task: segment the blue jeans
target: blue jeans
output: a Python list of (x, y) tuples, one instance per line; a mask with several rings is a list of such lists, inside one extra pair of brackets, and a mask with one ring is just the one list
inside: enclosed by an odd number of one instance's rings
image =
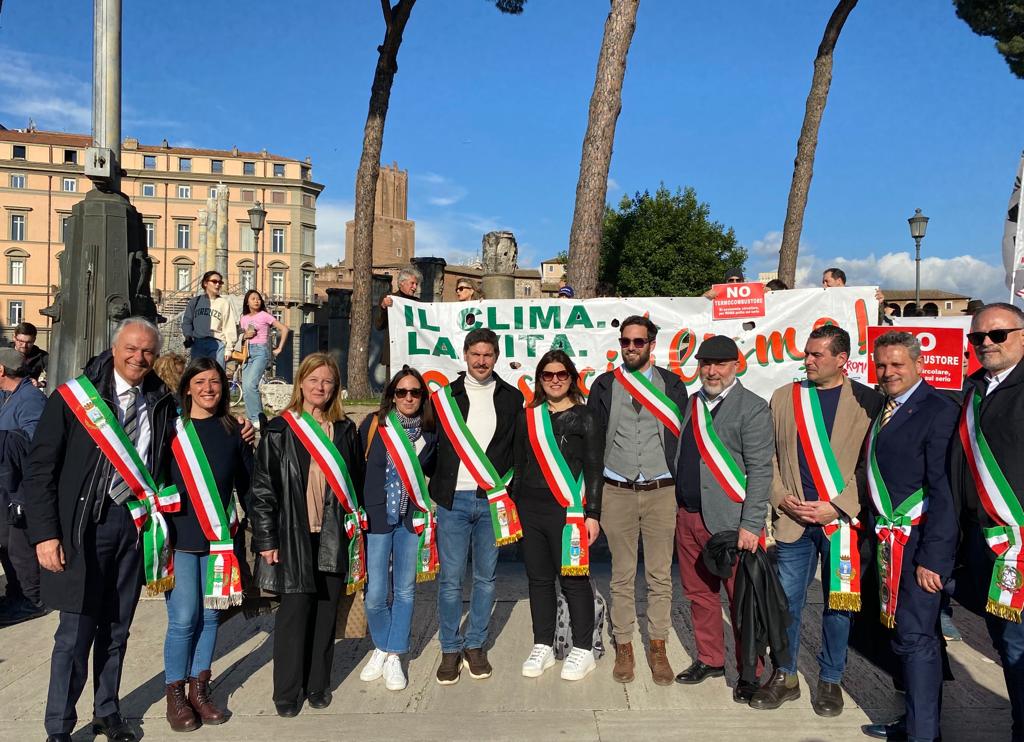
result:
[[(463, 648), (482, 648), (488, 637), (488, 627), (495, 600), (495, 573), (498, 553), (487, 500), (476, 496), (475, 491), (455, 491), (451, 510), (441, 507), (437, 508), (438, 528), (438, 552), (440, 563), (438, 595), (439, 633), (442, 653), (460, 652)], [(459, 632), (462, 615), (463, 580), (471, 547), (472, 548), (473, 582), (467, 631), (463, 638)]]
[(211, 668), (218, 627), (218, 611), (214, 609), (204, 609), (203, 602), (208, 556), (174, 550), (175, 587), (164, 595), (168, 613), (168, 624), (164, 647), (165, 683), (171, 683), (190, 677), (196, 677), (201, 672)]
[[(367, 585), (365, 597), (365, 606), (369, 628), (374, 645), (379, 651), (400, 654), (408, 652), (416, 581), (416, 565), (419, 537), (400, 524), (391, 533), (383, 534), (367, 533)], [(393, 595), (389, 606), (389, 593)]]
[(822, 621), (822, 640), (821, 649), (817, 657), (820, 669), (819, 680), (837, 684), (841, 682), (847, 659), (847, 650), (852, 614), (848, 611), (833, 610), (827, 607), (828, 594), (830, 554), (829, 543), (820, 527), (806, 528), (800, 539), (792, 543), (776, 543), (777, 569), (781, 584), (788, 600), (790, 620), (787, 630), (790, 652), (790, 666), (779, 668), (788, 674), (796, 672), (799, 652), (801, 615), (806, 601), (807, 590), (814, 578), (819, 555), (822, 561), (822, 584), (824, 592), (824, 605)]
[(225, 343), (213, 337), (196, 338), (190, 350), (191, 360), (202, 358), (213, 358), (222, 368), (225, 367)]
[(264, 411), (259, 390), (259, 382), (267, 367), (270, 357), (270, 352), (268, 344), (254, 344), (250, 342), (248, 346), (250, 356), (242, 368), (242, 388), (247, 417), (254, 422), (258, 419), (259, 414)]

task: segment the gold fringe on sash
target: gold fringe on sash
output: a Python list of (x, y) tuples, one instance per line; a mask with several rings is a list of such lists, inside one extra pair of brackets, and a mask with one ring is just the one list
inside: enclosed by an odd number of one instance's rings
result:
[(893, 629), (895, 626), (895, 616), (890, 616), (886, 613), (883, 610), (880, 614), (880, 621), (885, 628)]
[(353, 583), (346, 584), (346, 594), (350, 595), (355, 593), (360, 590), (364, 587), (366, 582), (365, 578)]
[(833, 591), (829, 593), (828, 604), (830, 609), (856, 612), (861, 610), (861, 595), (858, 593), (854, 593)]
[(500, 547), (514, 543), (521, 538), (521, 532), (513, 535), (496, 540), (496, 546)]
[(589, 566), (563, 566), (561, 569), (561, 575), (566, 576), (590, 576)]
[(241, 605), (243, 601), (243, 594), (241, 592), (228, 596), (212, 596), (204, 597), (203, 605), (205, 609), (225, 610), (235, 606)]
[(986, 611), (1000, 618), (1017, 623), (1021, 623), (1022, 619), (1021, 610), (1013, 607), (1004, 605), (992, 599), (988, 599), (986, 607)]
[(151, 597), (157, 596), (174, 588), (175, 584), (175, 579), (173, 574), (167, 576), (146, 584), (147, 595)]
[(434, 571), (423, 573), (417, 573), (416, 578), (417, 583), (432, 581), (437, 577), (438, 570), (432, 570)]

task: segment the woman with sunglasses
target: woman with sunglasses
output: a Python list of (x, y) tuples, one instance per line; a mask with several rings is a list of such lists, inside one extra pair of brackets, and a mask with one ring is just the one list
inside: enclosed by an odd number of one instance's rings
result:
[[(242, 368), (242, 385), (246, 414), (254, 426), (258, 427), (260, 413), (264, 411), (259, 391), (259, 383), (272, 358), (277, 358), (289, 336), (291, 330), (267, 311), (263, 298), (259, 291), (252, 289), (245, 294), (240, 322), (248, 348), (248, 356)], [(271, 351), (269, 341), (271, 327), (278, 332), (277, 345)]]
[(368, 683), (383, 677), (387, 690), (400, 691), (408, 685), (401, 663), (401, 655), (408, 652), (416, 582), (434, 578), (437, 568), (432, 509), (424, 478), (433, 466), (436, 440), (434, 421), (426, 384), (418, 370), (405, 366), (391, 380), (384, 392), (379, 412), (367, 417), (360, 426), (360, 440), (367, 459), (364, 498), (369, 530), (367, 537), (367, 585), (365, 605), (370, 633), (375, 649), (359, 677)]
[(521, 668), (525, 677), (538, 677), (556, 662), (553, 651), (557, 603), (554, 580), (558, 579), (569, 609), (573, 646), (562, 666), (561, 679), (579, 681), (595, 669), (592, 641), (594, 622), (594, 595), (589, 576), (589, 549), (599, 534), (604, 442), (594, 410), (586, 406), (578, 386), (579, 374), (571, 359), (562, 350), (551, 350), (541, 358), (537, 368), (533, 400), (519, 417), (517, 423), (513, 493), (523, 527), (523, 551), (529, 585), (529, 593), (535, 645)]

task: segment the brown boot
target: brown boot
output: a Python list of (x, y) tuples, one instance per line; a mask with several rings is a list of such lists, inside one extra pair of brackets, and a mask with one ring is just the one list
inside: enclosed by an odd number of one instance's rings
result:
[(674, 673), (667, 659), (666, 644), (665, 640), (657, 640), (651, 639), (649, 642), (649, 654), (648, 659), (654, 682), (658, 685), (666, 686), (674, 684)]
[(196, 730), (199, 726), (199, 721), (185, 697), (185, 679), (166, 685), (166, 700), (167, 704), (166, 717), (173, 731), (178, 732), (186, 732)]
[(211, 670), (200, 671), (199, 677), (189, 677), (188, 702), (199, 716), (204, 724), (216, 725), (224, 723), (227, 719), (225, 713), (214, 705), (209, 695), (209, 685), (211, 678)]
[(613, 679), (618, 682), (623, 683), (631, 683), (634, 679), (635, 661), (631, 642), (624, 643), (616, 643), (615, 646), (616, 655), (613, 670)]

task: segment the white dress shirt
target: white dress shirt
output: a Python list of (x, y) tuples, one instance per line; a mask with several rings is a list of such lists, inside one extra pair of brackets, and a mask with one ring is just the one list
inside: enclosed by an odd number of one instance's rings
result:
[(990, 394), (1011, 374), (1018, 364), (1014, 364), (1013, 366), (997, 374), (986, 374), (985, 378), (988, 383), (987, 391), (985, 392), (986, 396)]
[[(138, 436), (136, 446), (142, 460), (147, 466), (152, 466), (148, 455), (152, 437), (151, 429), (146, 402), (140, 386), (139, 385), (136, 404), (137, 408), (137, 414)], [(119, 422), (123, 423), (129, 402), (131, 385), (126, 381), (115, 371), (114, 375), (117, 410)]]

